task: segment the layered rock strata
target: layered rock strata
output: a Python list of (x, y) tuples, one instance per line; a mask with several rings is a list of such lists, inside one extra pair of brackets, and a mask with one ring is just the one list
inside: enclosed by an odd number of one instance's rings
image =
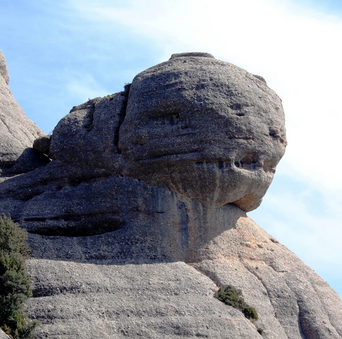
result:
[[(62, 338), (72, 334), (76, 338), (180, 338), (261, 338), (258, 330), (262, 329), (264, 338), (284, 339), (323, 338), (342, 338), (341, 315), (342, 303), (336, 292), (314, 272), (285, 247), (259, 227), (237, 207), (229, 205), (212, 214), (218, 218), (222, 232), (208, 240), (202, 251), (202, 259), (186, 262), (176, 259), (170, 259), (170, 253), (177, 251), (178, 242), (184, 241), (181, 235), (182, 226), (175, 221), (172, 226), (179, 229), (177, 236), (166, 241), (163, 225), (142, 223), (133, 227), (131, 232), (125, 229), (106, 234), (89, 237), (55, 237), (31, 235), (34, 258), (29, 260), (28, 266), (33, 278), (34, 296), (29, 302), (28, 310), (31, 317), (40, 321), (39, 337)], [(230, 284), (242, 290), (245, 301), (257, 310), (259, 318), (256, 322), (245, 318), (242, 313), (222, 303), (213, 297), (219, 286)], [(168, 246), (168, 258), (162, 256)]]
[[(236, 338), (260, 338), (260, 331), (267, 338), (342, 338), (342, 302), (334, 291), (292, 253), (254, 223), (245, 213), (259, 205), (273, 177), (276, 166), (285, 151), (286, 142), (282, 102), (261, 77), (253, 75), (233, 65), (217, 60), (207, 53), (187, 53), (172, 56), (170, 60), (140, 73), (124, 91), (107, 97), (94, 99), (75, 107), (58, 123), (51, 137), (42, 136), (34, 142), (34, 151), (51, 160), (46, 165), (16, 176), (4, 175), (0, 176), (0, 213), (6, 213), (28, 231), (32, 257), (27, 263), (32, 278), (34, 295), (26, 305), (30, 317), (40, 322), (36, 338), (174, 338), (179, 337)], [(245, 300), (259, 312), (258, 321), (250, 321), (240, 312), (214, 299), (214, 293), (222, 284), (231, 284), (242, 290)]]
[(138, 179), (150, 185), (167, 188), (173, 192), (180, 198), (192, 198), (207, 204), (222, 205), (233, 203), (246, 211), (254, 209), (260, 204), (261, 200), (272, 180), (276, 166), (284, 153), (286, 144), (283, 109), (280, 98), (266, 85), (265, 81), (231, 64), (217, 60), (208, 54), (181, 54), (173, 56), (169, 61), (153, 67), (137, 75), (131, 85), (126, 86), (125, 91), (105, 98), (92, 100), (73, 109), (55, 128), (51, 143), (50, 155), (52, 159), (83, 166), (88, 165), (122, 174), (126, 177)]

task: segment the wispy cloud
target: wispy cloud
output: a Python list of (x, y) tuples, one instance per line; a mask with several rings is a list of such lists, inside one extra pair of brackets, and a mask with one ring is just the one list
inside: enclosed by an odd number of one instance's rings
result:
[(128, 31), (159, 44), (161, 53), (160, 58), (167, 59), (173, 52), (198, 50), (211, 52), (218, 58), (233, 62), (250, 71), (264, 76), (271, 87), (277, 91), (283, 100), (286, 112), (289, 142), (286, 159), (300, 172), (308, 176), (318, 184), (322, 182), (332, 188), (342, 188), (342, 183), (338, 171), (327, 171), (336, 154), (342, 117), (339, 99), (342, 51), (338, 42), (342, 34), (342, 20), (332, 15), (324, 15), (317, 11), (298, 6), (289, 1), (277, 2), (265, 0), (255, 1), (251, 0), (233, 1), (214, 0), (209, 2), (205, 0), (171, 1), (128, 1), (120, 6), (113, 6), (111, 1), (102, 0), (97, 2), (72, 0), (73, 7), (85, 17), (106, 27), (108, 34), (118, 25), (126, 27)]
[(73, 97), (77, 97), (80, 103), (84, 102), (90, 99), (97, 97), (102, 97), (108, 95), (107, 90), (101, 87), (101, 86), (93, 77), (88, 74), (80, 74), (79, 76), (75, 76), (69, 77), (66, 83), (66, 88), (68, 92), (70, 92)]

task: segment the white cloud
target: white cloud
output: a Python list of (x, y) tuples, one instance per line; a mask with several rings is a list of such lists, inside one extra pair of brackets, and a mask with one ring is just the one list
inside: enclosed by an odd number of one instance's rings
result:
[(79, 102), (84, 102), (88, 100), (88, 99), (92, 99), (96, 97), (102, 97), (108, 94), (106, 89), (102, 88), (98, 82), (94, 78), (88, 74), (80, 74), (77, 76), (73, 76), (68, 79), (66, 83), (66, 87), (68, 91), (74, 98), (78, 98)]

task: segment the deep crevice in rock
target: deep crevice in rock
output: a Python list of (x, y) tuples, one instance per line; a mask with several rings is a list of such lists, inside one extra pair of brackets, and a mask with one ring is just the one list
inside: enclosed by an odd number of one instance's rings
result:
[[(282, 324), (282, 323), (278, 317), (277, 318), (277, 313), (275, 307), (273, 303), (273, 299), (267, 286), (259, 276), (252, 270), (248, 266), (245, 262), (241, 261), (241, 262), (247, 271), (249, 272), (257, 278), (263, 286), (267, 294), (267, 298), (268, 298), (272, 307), (274, 314), (274, 318), (278, 321), (279, 325), (283, 328), (284, 334), (289, 338), (287, 333), (286, 330)], [(306, 339), (308, 338), (303, 337), (302, 339)]]
[[(325, 313), (327, 316), (331, 325), (342, 338), (342, 332), (334, 325), (334, 321), (332, 321), (331, 316), (324, 303), (321, 302), (321, 306), (325, 312)], [(316, 285), (311, 282), (310, 282), (313, 289), (316, 293), (318, 295), (319, 295), (319, 291), (317, 290)]]
[[(63, 215), (47, 218), (26, 218), (20, 222), (25, 229), (25, 223), (34, 223), (35, 225), (34, 229), (27, 228), (28, 233), (41, 235), (44, 236), (57, 236), (74, 237), (98, 235), (119, 230), (125, 226), (125, 221), (121, 217), (115, 216), (110, 213), (103, 213), (101, 214), (87, 215), (83, 217), (79, 215)], [(68, 223), (67, 227), (63, 227), (65, 223)]]
[(302, 323), (302, 317), (301, 315), (302, 311), (300, 306), (297, 300), (297, 305), (299, 310), (298, 317), (298, 326), (302, 339), (309, 339), (306, 335), (303, 328)]
[(120, 93), (125, 97), (125, 99), (122, 105), (119, 115), (119, 119), (118, 124), (115, 130), (114, 137), (114, 145), (116, 146), (117, 150), (118, 153), (121, 154), (121, 150), (118, 145), (119, 145), (120, 134), (120, 130), (122, 123), (123, 123), (126, 116), (126, 112), (127, 108), (129, 93), (131, 84), (126, 84), (124, 87), (124, 91)]
[(89, 133), (94, 127), (93, 122), (94, 118), (94, 115), (96, 104), (97, 103), (95, 99), (89, 102), (90, 105), (89, 105), (87, 113), (85, 117), (84, 118), (83, 126)]

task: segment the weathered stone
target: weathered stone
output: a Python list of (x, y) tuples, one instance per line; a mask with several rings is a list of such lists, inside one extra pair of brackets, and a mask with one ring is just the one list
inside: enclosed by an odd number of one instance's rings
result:
[(98, 168), (104, 168), (115, 172), (119, 171), (119, 156), (117, 148), (117, 142), (120, 123), (127, 99), (127, 92), (121, 92), (107, 97), (94, 99), (72, 109), (69, 114), (60, 121), (55, 128), (51, 139), (50, 156), (52, 159), (83, 166), (92, 166)]
[(5, 60), (1, 51), (0, 56), (0, 134), (0, 175), (4, 168), (8, 168), (13, 166), (15, 162), (22, 154), (25, 149), (32, 147), (34, 140), (38, 137), (45, 135), (31, 120), (27, 118), (21, 108), (13, 97), (11, 92), (8, 87), (9, 78), (5, 61)]
[(5, 82), (8, 86), (9, 82), (9, 76), (7, 67), (5, 59), (3, 54), (1, 50), (0, 51), (0, 76), (2, 76), (5, 81)]
[[(74, 168), (55, 161), (35, 172), (45, 191), (26, 192), (32, 183), (25, 187), (22, 181), (18, 181), (14, 191), (3, 192), (12, 200), (6, 202), (13, 207), (12, 215), (17, 215), (22, 226), (28, 229), (32, 258), (27, 264), (33, 278), (34, 294), (28, 305), (29, 316), (40, 321), (37, 337), (74, 334), (75, 338), (100, 337), (106, 333), (109, 337), (120, 338), (128, 333), (133, 337), (139, 333), (148, 338), (189, 336), (194, 338), (199, 334), (212, 338), (257, 338), (257, 328), (263, 328), (265, 338), (342, 338), (342, 329), (340, 323), (342, 306), (338, 294), (292, 253), (250, 220), (242, 210), (231, 204), (220, 207), (208, 207), (191, 199), (180, 202), (173, 193), (165, 189), (149, 186), (134, 179), (113, 175), (77, 182), (76, 174), (83, 176)], [(218, 302), (213, 295), (220, 284), (231, 284), (243, 290), (244, 299), (260, 313), (258, 323), (252, 323), (240, 313)], [(11, 188), (10, 181), (25, 180), (29, 173), (6, 180), (1, 186)], [(101, 222), (100, 218), (107, 215), (116, 218), (116, 222)], [(92, 214), (98, 216), (100, 221), (87, 224)], [(54, 173), (60, 173), (60, 177), (54, 181), (48, 177)], [(78, 223), (77, 217), (83, 218), (83, 225)], [(200, 272), (195, 275), (193, 268)], [(236, 321), (240, 330), (235, 327)]]
[(51, 135), (47, 135), (38, 138), (34, 140), (33, 147), (34, 149), (43, 154), (47, 156), (49, 156), (51, 140)]
[[(28, 308), (30, 314), (40, 321), (41, 325), (38, 330), (37, 338), (43, 338), (45, 333), (50, 338), (64, 337), (83, 338), (194, 338), (260, 338), (255, 326), (244, 317), (241, 312), (226, 306), (213, 297), (216, 285), (204, 275), (182, 262), (129, 265), (108, 265), (104, 266), (69, 262), (52, 262), (48, 260), (32, 260), (28, 264), (33, 277), (45, 276), (43, 281), (39, 277), (33, 286), (37, 296), (30, 301)], [(49, 324), (48, 313), (54, 324)], [(42, 309), (47, 311), (42, 313)]]
[[(336, 292), (293, 254), (249, 219), (245, 212), (257, 207), (272, 180), (274, 169), (283, 154), (286, 145), (283, 114), (280, 100), (261, 78), (230, 64), (216, 60), (209, 53), (174, 54), (169, 61), (142, 72), (123, 92), (89, 101), (72, 109), (55, 127), (49, 146), (46, 138), (37, 140), (33, 149), (13, 158), (12, 171), (16, 168), (17, 176), (0, 176), (0, 213), (10, 214), (15, 221), (28, 231), (32, 257), (27, 263), (32, 280), (34, 294), (26, 306), (30, 318), (40, 320), (36, 338), (161, 338), (198, 337), (235, 339), (260, 338), (260, 327), (265, 338), (309, 339), (342, 338), (342, 303)], [(215, 290), (222, 284), (231, 284), (242, 290), (244, 298), (259, 314), (259, 321), (250, 321), (239, 311), (223, 304), (214, 297)], [(47, 161), (38, 168), (31, 159), (33, 152)], [(52, 158), (51, 162), (42, 153)]]
[(71, 163), (84, 164), (106, 169), (141, 180), (150, 185), (167, 188), (175, 192), (179, 197), (192, 198), (207, 204), (222, 205), (232, 203), (247, 211), (254, 209), (260, 204), (261, 200), (273, 178), (275, 167), (284, 153), (286, 143), (285, 136), (284, 117), (281, 101), (275, 93), (267, 87), (266, 83), (253, 75), (231, 64), (217, 60), (208, 54), (189, 53), (174, 55), (169, 61), (148, 69), (135, 77), (131, 86), (127, 86), (125, 91), (102, 99), (97, 98), (75, 108), (58, 124), (53, 133), (50, 154), (53, 159)]
[(275, 93), (267, 87), (266, 83), (253, 75), (231, 64), (217, 60), (207, 54), (176, 54), (168, 61), (148, 69), (135, 77), (130, 88), (125, 119), (120, 129), (119, 148), (125, 161), (124, 175), (140, 179), (152, 185), (165, 187), (174, 191), (180, 197), (194, 198), (207, 204), (223, 205), (232, 202), (247, 212), (259, 206), (261, 200), (272, 180), (276, 166), (284, 152), (286, 143), (283, 111), (281, 101)]
[(7, 176), (12, 176), (16, 174), (25, 173), (46, 165), (50, 162), (49, 158), (32, 148), (26, 148), (11, 167), (4, 167), (2, 170), (2, 175)]
[[(201, 229), (202, 225), (196, 223), (206, 223), (206, 240), (198, 247), (196, 261), (185, 263), (171, 256), (180, 254), (179, 244), (184, 243), (185, 225), (172, 228), (172, 222), (179, 223), (171, 209), (165, 211), (158, 225), (158, 214), (146, 210), (136, 214), (135, 224), (110, 233), (88, 237), (74, 237), (30, 235), (33, 258), (27, 264), (33, 280), (34, 297), (29, 301), (28, 310), (31, 317), (40, 321), (37, 338), (42, 338), (47, 334), (52, 337), (73, 333), (75, 338), (100, 337), (121, 338), (125, 336), (151, 338), (203, 337), (212, 338), (259, 338), (257, 328), (263, 328), (263, 338), (321, 339), (342, 337), (342, 303), (337, 294), (315, 272), (300, 261), (294, 254), (259, 227), (240, 209), (231, 204), (211, 211), (203, 211), (202, 220), (194, 210), (188, 215), (187, 228)], [(241, 289), (246, 302), (257, 310), (259, 317), (258, 321), (249, 321), (238, 311), (219, 302), (214, 296), (218, 285), (231, 284)], [(166, 198), (160, 195), (161, 201)]]

